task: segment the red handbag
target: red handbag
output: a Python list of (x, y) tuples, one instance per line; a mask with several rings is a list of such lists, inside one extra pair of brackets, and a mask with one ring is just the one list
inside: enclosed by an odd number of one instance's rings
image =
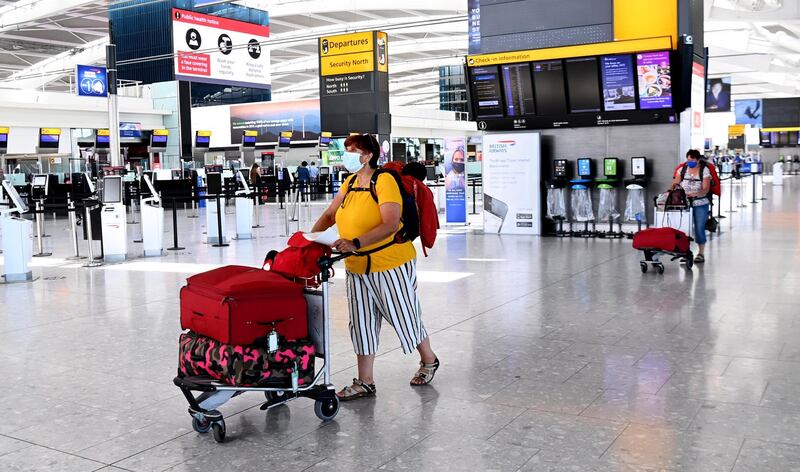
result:
[(287, 248), (279, 252), (275, 251), (271, 251), (267, 255), (264, 262), (264, 266), (269, 265), (269, 270), (280, 274), (288, 278), (313, 279), (321, 273), (318, 264), (319, 259), (324, 256), (331, 256), (332, 252), (331, 247), (307, 240), (303, 235), (303, 232), (297, 232), (289, 239)]

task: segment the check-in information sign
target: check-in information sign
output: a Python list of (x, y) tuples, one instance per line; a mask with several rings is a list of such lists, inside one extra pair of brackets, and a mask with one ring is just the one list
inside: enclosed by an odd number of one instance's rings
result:
[(269, 26), (261, 25), (172, 8), (173, 44), (175, 55), (175, 74), (177, 79), (205, 83), (263, 88), (270, 88), (270, 61), (268, 48), (261, 46), (269, 37)]

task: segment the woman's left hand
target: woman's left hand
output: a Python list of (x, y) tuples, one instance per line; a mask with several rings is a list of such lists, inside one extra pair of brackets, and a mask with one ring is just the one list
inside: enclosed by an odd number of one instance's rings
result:
[(343, 253), (355, 252), (357, 249), (355, 245), (352, 240), (343, 239), (339, 239), (333, 243), (332, 247), (336, 250)]

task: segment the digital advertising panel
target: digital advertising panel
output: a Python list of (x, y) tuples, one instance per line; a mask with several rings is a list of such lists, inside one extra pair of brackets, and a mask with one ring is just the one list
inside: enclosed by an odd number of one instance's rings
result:
[(605, 56), (600, 58), (601, 66), (604, 111), (636, 110), (635, 96), (634, 69), (632, 55), (613, 55), (611, 56)]
[(269, 39), (269, 26), (260, 25), (172, 8), (173, 46), (176, 56), (174, 70), (177, 79), (204, 83), (262, 88), (270, 88), (270, 61), (268, 48), (261, 45)]
[(762, 101), (759, 99), (738, 99), (734, 102), (735, 114), (735, 120), (736, 124), (749, 124), (757, 127), (761, 127), (763, 121), (762, 118)]
[(320, 99), (309, 99), (304, 100), (281, 102), (263, 102), (250, 104), (232, 105), (230, 109), (230, 123), (232, 144), (241, 144), (242, 132), (246, 130), (253, 130), (258, 132), (258, 142), (277, 142), (281, 132), (289, 130), (293, 132), (292, 141), (301, 141), (318, 142), (321, 130), (320, 121)]
[(727, 112), (731, 111), (731, 77), (708, 79), (706, 93), (705, 107), (707, 112)]
[(669, 51), (637, 54), (637, 73), (640, 108), (644, 110), (671, 108), (673, 104), (672, 97), (672, 81)]
[(466, 196), (466, 140), (462, 138), (451, 139), (446, 137), (444, 144), (445, 148), (444, 153), (445, 177), (446, 203), (446, 219), (447, 223), (467, 223)]

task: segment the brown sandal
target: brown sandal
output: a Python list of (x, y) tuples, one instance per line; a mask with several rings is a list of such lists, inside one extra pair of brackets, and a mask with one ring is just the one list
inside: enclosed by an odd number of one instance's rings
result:
[[(440, 362), (437, 357), (434, 362), (427, 364), (420, 361), (420, 367), (412, 379), (410, 383), (411, 386), (423, 386), (429, 384), (434, 378), (436, 372), (440, 366)], [(417, 379), (421, 380), (421, 383), (414, 383)]]
[(359, 379), (353, 379), (353, 385), (345, 387), (336, 394), (340, 401), (347, 401), (354, 400), (359, 398), (372, 397), (376, 396), (376, 388), (374, 384), (367, 384)]

